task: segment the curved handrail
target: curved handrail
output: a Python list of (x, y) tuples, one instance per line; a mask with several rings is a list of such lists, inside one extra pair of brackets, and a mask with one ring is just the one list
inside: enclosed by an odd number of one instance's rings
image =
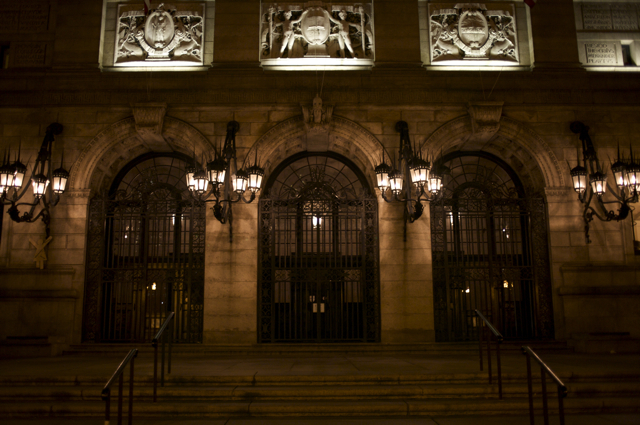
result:
[(483, 320), (486, 325), (496, 337), (498, 341), (498, 343), (502, 343), (504, 339), (501, 333), (496, 329), (495, 328), (477, 308), (475, 311), (478, 316)]
[(547, 373), (555, 382), (558, 387), (561, 391), (562, 397), (566, 397), (568, 393), (567, 387), (560, 379), (538, 355), (528, 346), (521, 346), (523, 354), (529, 354)]
[(162, 325), (159, 329), (152, 341), (152, 346), (156, 347), (159, 340), (166, 329), (175, 315), (175, 312), (170, 312), (170, 313), (167, 317)]
[(127, 355), (120, 364), (103, 389), (101, 393), (102, 400), (106, 402), (106, 398), (110, 393), (111, 386), (115, 381), (122, 373), (131, 360), (136, 357), (138, 353), (138, 349), (131, 349)]

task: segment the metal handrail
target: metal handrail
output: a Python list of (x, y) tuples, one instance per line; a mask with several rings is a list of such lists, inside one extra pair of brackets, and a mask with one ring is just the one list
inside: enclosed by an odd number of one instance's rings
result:
[(129, 393), (128, 425), (132, 424), (133, 400), (134, 370), (134, 359), (137, 357), (138, 349), (131, 349), (104, 387), (101, 393), (101, 399), (106, 402), (105, 409), (105, 425), (110, 425), (111, 386), (119, 377), (118, 408), (118, 425), (122, 425), (122, 407), (123, 393), (124, 377), (123, 373), (126, 366), (130, 363)]
[(172, 327), (169, 333), (169, 343), (168, 364), (167, 373), (171, 374), (171, 358), (173, 335), (173, 328), (175, 313), (171, 311), (159, 329), (156, 335), (152, 341), (152, 346), (154, 349), (154, 368), (153, 391), (153, 401), (157, 402), (157, 380), (158, 358), (158, 342), (161, 341), (162, 348), (161, 361), (161, 386), (164, 386), (165, 355), (165, 331), (171, 323)]
[(530, 424), (534, 425), (535, 419), (534, 419), (533, 396), (531, 366), (530, 358), (532, 358), (541, 366), (541, 378), (543, 402), (543, 412), (545, 425), (549, 425), (548, 409), (546, 385), (546, 375), (550, 376), (557, 386), (560, 425), (565, 425), (564, 416), (563, 400), (567, 395), (568, 391), (566, 386), (540, 357), (528, 346), (523, 346), (522, 351), (527, 360), (527, 373), (529, 400), (530, 420)]
[[(500, 346), (504, 339), (500, 332), (496, 329), (480, 311), (476, 308), (475, 312), (488, 328), (496, 337), (496, 344), (498, 381), (499, 399), (503, 399), (501, 367)], [(491, 351), (491, 336), (487, 340), (487, 357), (489, 381), (490, 385), (492, 382), (492, 374)], [(484, 328), (480, 325), (479, 336), (479, 350), (480, 370), (483, 371), (483, 359), (482, 348)]]

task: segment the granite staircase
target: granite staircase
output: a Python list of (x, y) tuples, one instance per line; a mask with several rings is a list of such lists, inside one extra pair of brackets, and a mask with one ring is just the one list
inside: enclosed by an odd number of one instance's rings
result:
[[(486, 373), (376, 374), (365, 373), (348, 375), (332, 374), (331, 363), (327, 362), (326, 374), (296, 375), (282, 373), (275, 367), (271, 374), (252, 374), (232, 376), (204, 376), (168, 375), (165, 386), (158, 388), (158, 402), (153, 402), (152, 377), (142, 373), (135, 378), (134, 399), (135, 418), (179, 417), (183, 418), (322, 416), (385, 416), (402, 417), (418, 415), (440, 416), (451, 415), (528, 415), (528, 403), (525, 373), (504, 373), (504, 399), (499, 401), (496, 382), (489, 386)], [(0, 418), (101, 418), (104, 414), (104, 403), (99, 396), (108, 376), (5, 376), (0, 376)], [(603, 372), (559, 374), (570, 390), (565, 402), (566, 414), (627, 413), (640, 413), (640, 374)], [(548, 381), (551, 413), (556, 412), (555, 387)], [(536, 409), (541, 410), (539, 377), (534, 384)], [(115, 387), (112, 408), (115, 413), (117, 391)], [(125, 382), (125, 396), (129, 387)]]
[[(134, 394), (134, 413), (137, 418), (170, 417), (294, 416), (400, 416), (423, 415), (435, 416), (456, 415), (527, 415), (528, 411), (526, 376), (505, 375), (504, 398), (499, 401), (496, 386), (489, 385), (483, 375), (378, 376), (289, 376), (169, 377), (165, 387), (158, 390), (158, 401), (154, 404), (151, 380), (148, 376), (136, 379)], [(3, 378), (0, 382), (0, 415), (5, 418), (85, 417), (103, 417), (104, 405), (99, 396), (104, 379), (85, 377), (62, 377), (43, 379)], [(569, 395), (565, 401), (566, 414), (627, 413), (640, 413), (640, 376), (601, 376), (594, 374), (589, 376), (560, 377), (568, 383)], [(556, 411), (553, 388), (549, 386), (551, 393), (550, 407), (552, 412)], [(536, 397), (536, 407), (541, 408), (540, 398)]]

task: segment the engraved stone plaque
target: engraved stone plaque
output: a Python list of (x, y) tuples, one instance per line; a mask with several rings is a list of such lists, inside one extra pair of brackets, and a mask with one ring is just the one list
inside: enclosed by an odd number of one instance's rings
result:
[(611, 11), (609, 5), (593, 4), (584, 4), (582, 9), (583, 15), (584, 30), (613, 30)]
[(49, 18), (49, 3), (23, 3), (20, 8), (20, 13), (19, 32), (40, 32), (47, 31)]
[(2, 23), (0, 26), (0, 33), (12, 33), (18, 31), (19, 23), (20, 6), (16, 3), (12, 3), (0, 2), (0, 19)]
[(584, 48), (586, 61), (585, 64), (592, 66), (614, 66), (623, 65), (621, 58), (621, 46), (620, 42), (600, 41), (596, 41), (592, 42), (584, 42)]
[(46, 43), (33, 43), (22, 42), (18, 43), (12, 43), (11, 48), (13, 59), (12, 57), (13, 67), (41, 67), (45, 65), (46, 49)]
[(623, 31), (638, 31), (638, 22), (637, 9), (631, 4), (611, 4), (611, 12), (614, 30)]

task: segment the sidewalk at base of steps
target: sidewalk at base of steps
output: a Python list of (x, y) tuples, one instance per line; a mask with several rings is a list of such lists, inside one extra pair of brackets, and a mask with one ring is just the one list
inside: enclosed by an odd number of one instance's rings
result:
[[(530, 420), (528, 416), (477, 416), (457, 417), (453, 416), (441, 417), (424, 417), (372, 417), (350, 418), (332, 417), (262, 418), (251, 417), (245, 418), (196, 419), (167, 418), (161, 419), (134, 419), (133, 424), (138, 425), (323, 425), (327, 424), (336, 425), (480, 425), (530, 425)], [(600, 414), (598, 415), (566, 415), (565, 420), (565, 425), (635, 425), (640, 424), (640, 414)], [(96, 418), (76, 419), (65, 419), (44, 418), (40, 419), (10, 419), (1, 421), (3, 425), (37, 425), (41, 424), (54, 425), (103, 425), (105, 420)], [(559, 425), (558, 416), (550, 416), (550, 425)], [(542, 415), (535, 416), (535, 424), (544, 424)], [(111, 424), (117, 424), (117, 418), (112, 415)], [(128, 423), (125, 416), (122, 423)]]

